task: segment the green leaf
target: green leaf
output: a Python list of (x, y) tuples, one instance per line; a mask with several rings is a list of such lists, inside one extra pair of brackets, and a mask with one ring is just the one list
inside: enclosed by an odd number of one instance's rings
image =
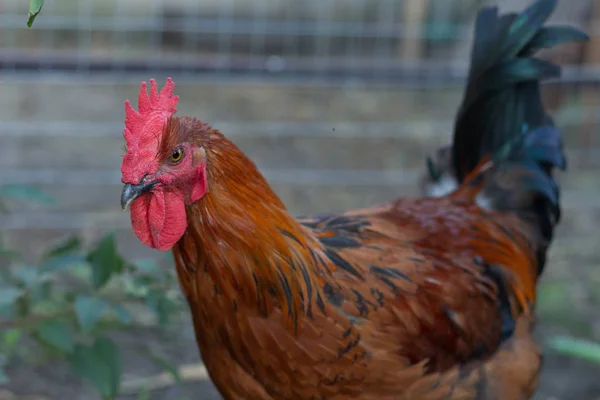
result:
[(12, 306), (19, 297), (23, 294), (23, 290), (13, 287), (2, 287), (0, 290), (0, 307)]
[[(17, 328), (12, 328), (0, 333), (1, 342), (0, 345), (0, 353), (8, 360), (15, 355), (19, 354), (24, 346), (20, 346), (20, 341), (23, 335), (21, 329)], [(0, 360), (0, 366), (2, 363)]]
[(15, 278), (17, 278), (21, 284), (28, 288), (32, 287), (37, 280), (38, 276), (38, 272), (35, 267), (23, 266), (14, 270), (13, 274)]
[(161, 270), (160, 266), (155, 260), (151, 259), (141, 259), (136, 262), (135, 265), (137, 267), (138, 271), (147, 274), (154, 275), (160, 272), (161, 272)]
[(73, 354), (69, 359), (71, 368), (76, 374), (90, 382), (98, 391), (103, 398), (111, 399), (115, 397), (119, 390), (122, 370), (120, 357), (118, 349), (110, 339), (104, 338), (98, 338), (91, 347), (85, 346), (77, 346)]
[(164, 326), (168, 324), (174, 311), (178, 308), (175, 302), (168, 298), (162, 291), (158, 290), (153, 290), (148, 293), (146, 300), (146, 304), (157, 316), (159, 325)]
[(122, 272), (125, 263), (118, 253), (114, 234), (108, 234), (102, 239), (97, 247), (88, 254), (87, 261), (92, 265), (92, 284), (97, 289), (106, 284), (113, 274)]
[(548, 340), (548, 345), (560, 353), (600, 364), (600, 343), (597, 343), (580, 339), (565, 337), (554, 337)]
[(19, 200), (23, 200), (34, 201), (39, 203), (48, 204), (54, 204), (55, 202), (54, 198), (53, 198), (45, 192), (33, 187), (25, 185), (10, 184), (4, 186), (0, 188), (0, 197), (10, 198)]
[(73, 267), (87, 262), (86, 257), (82, 255), (72, 254), (69, 254), (50, 258), (42, 265), (40, 269), (40, 273), (46, 273), (64, 269), (68, 269)]
[(78, 321), (83, 331), (88, 332), (93, 328), (109, 306), (109, 305), (104, 299), (82, 295), (75, 300), (75, 309)]
[(181, 383), (182, 380), (179, 369), (175, 366), (164, 359), (155, 355), (151, 353), (149, 355), (151, 359), (156, 365), (164, 370), (170, 374), (178, 384)]
[(52, 281), (48, 280), (44, 280), (36, 285), (31, 289), (31, 300), (38, 305), (43, 304), (49, 300), (53, 293), (54, 286)]
[(146, 284), (138, 277), (133, 277), (129, 275), (125, 275), (122, 280), (124, 293), (129, 296), (134, 297), (141, 298), (146, 296), (148, 292), (148, 288)]
[(37, 16), (41, 11), (42, 8), (44, 4), (44, 0), (30, 0), (29, 9), (29, 17), (27, 22), (27, 26), (30, 27), (32, 26)]
[(60, 243), (48, 252), (45, 254), (44, 258), (47, 259), (75, 252), (81, 249), (81, 240), (76, 236), (72, 236)]
[(132, 318), (130, 313), (121, 305), (117, 304), (118, 305), (113, 305), (112, 308), (114, 312), (117, 316), (118, 318), (123, 324), (128, 325), (132, 322)]
[(74, 338), (72, 332), (68, 323), (60, 320), (46, 320), (36, 327), (35, 331), (40, 339), (47, 344), (64, 352), (69, 353), (74, 350)]
[(8, 349), (12, 349), (13, 348), (17, 345), (19, 341), (22, 336), (22, 333), (20, 329), (16, 328), (12, 328), (4, 332), (2, 340), (3, 342), (3, 346)]

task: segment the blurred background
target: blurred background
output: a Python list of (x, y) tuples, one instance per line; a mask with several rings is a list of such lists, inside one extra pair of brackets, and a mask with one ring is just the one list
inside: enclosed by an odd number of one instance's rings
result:
[[(362, 207), (400, 195), (419, 195), (425, 155), (449, 141), (454, 116), (461, 100), (476, 11), (485, 4), (498, 4), (502, 11), (519, 10), (530, 3), (522, 0), (262, 0), (48, 0), (32, 28), (27, 28), (27, 0), (0, 0), (0, 218), (1, 316), (0, 323), (0, 399), (99, 399), (104, 391), (120, 391), (119, 399), (219, 399), (199, 362), (189, 318), (171, 275), (169, 255), (148, 250), (132, 235), (128, 213), (120, 212), (120, 163), (123, 152), (123, 100), (136, 99), (140, 81), (155, 77), (161, 87), (168, 75), (177, 83), (180, 115), (194, 115), (222, 130), (256, 162), (294, 214)], [(579, 26), (593, 38), (584, 45), (564, 45), (543, 55), (564, 65), (563, 80), (545, 85), (546, 102), (564, 132), (570, 171), (560, 176), (564, 212), (541, 288), (539, 335), (543, 342), (560, 334), (587, 340), (600, 340), (600, 140), (597, 135), (600, 112), (600, 0), (562, 0), (551, 21)], [(587, 342), (555, 342), (547, 351), (538, 399), (600, 399), (600, 364), (592, 361), (595, 349)], [(106, 339), (118, 349), (118, 362), (103, 361), (78, 347), (82, 337), (84, 344)], [(93, 272), (104, 263), (122, 265), (108, 285)], [(114, 374), (88, 370), (92, 364), (114, 366)], [(122, 381), (120, 389), (114, 389), (114, 380)]]

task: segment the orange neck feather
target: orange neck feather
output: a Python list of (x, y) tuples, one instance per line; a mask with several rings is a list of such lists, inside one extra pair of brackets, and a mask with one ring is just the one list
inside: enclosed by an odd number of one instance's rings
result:
[[(194, 289), (195, 269), (202, 268), (206, 271), (222, 293), (233, 301), (244, 301), (259, 308), (261, 312), (267, 314), (276, 306), (281, 307), (289, 323), (295, 327), (299, 315), (309, 312), (319, 281), (312, 251), (321, 252), (321, 246), (308, 229), (299, 224), (287, 211), (281, 201), (274, 193), (256, 167), (238, 148), (216, 131), (211, 131), (210, 144), (207, 149), (208, 193), (200, 200), (187, 208), (188, 229), (174, 250), (183, 288), (187, 295), (197, 299), (200, 294)], [(188, 280), (182, 277), (181, 266), (188, 272)]]

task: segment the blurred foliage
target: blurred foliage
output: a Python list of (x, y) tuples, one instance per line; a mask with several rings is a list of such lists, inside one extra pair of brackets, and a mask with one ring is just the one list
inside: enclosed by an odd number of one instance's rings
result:
[(44, 0), (30, 0), (29, 3), (29, 10), (28, 17), (27, 26), (30, 27), (32, 26), (38, 14), (40, 13), (42, 8), (44, 4)]
[(549, 346), (560, 353), (600, 364), (600, 343), (592, 342), (587, 340), (556, 336), (558, 337), (549, 338), (548, 343)]
[[(567, 327), (570, 334), (576, 335), (584, 337), (589, 337), (593, 335), (595, 320), (574, 311), (575, 307), (572, 297), (563, 281), (543, 283), (539, 289), (537, 310), (544, 322), (558, 326)], [(551, 349), (564, 355), (600, 364), (600, 344), (586, 339), (562, 336), (552, 336), (546, 340), (546, 345)]]
[[(173, 272), (162, 268), (153, 260), (141, 260), (135, 263), (128, 262), (118, 252), (114, 234), (108, 233), (92, 249), (85, 250), (79, 237), (71, 237), (47, 251), (38, 265), (28, 265), (19, 254), (6, 248), (0, 235), (0, 339), (0, 385), (10, 380), (4, 369), (12, 362), (40, 363), (52, 358), (66, 360), (75, 374), (88, 381), (104, 399), (113, 399), (118, 393), (122, 375), (119, 347), (110, 339), (110, 332), (119, 329), (131, 329), (148, 326), (149, 316), (161, 326), (168, 326), (171, 315), (176, 315), (183, 305)], [(11, 197), (51, 203), (52, 199), (43, 193), (28, 187), (5, 186), (0, 189), (1, 198)], [(148, 354), (151, 361), (172, 374), (177, 369), (152, 354)]]

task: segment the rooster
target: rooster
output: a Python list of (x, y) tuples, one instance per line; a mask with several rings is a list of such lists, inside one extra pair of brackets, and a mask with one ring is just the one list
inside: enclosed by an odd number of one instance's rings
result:
[(127, 147), (122, 162), (122, 209), (130, 209), (133, 231), (144, 244), (162, 251), (172, 250), (180, 285), (189, 305), (199, 349), (212, 381), (225, 399), (273, 400), (278, 399), (529, 399), (534, 393), (541, 364), (541, 352), (532, 338), (537, 284), (560, 212), (559, 191), (551, 172), (566, 165), (559, 132), (541, 104), (539, 80), (559, 76), (560, 67), (532, 56), (536, 51), (562, 42), (586, 40), (586, 35), (570, 27), (542, 27), (556, 5), (556, 0), (540, 0), (519, 14), (499, 15), (497, 8), (486, 8), (478, 13), (468, 84), (456, 120), (452, 147), (439, 150), (443, 161), (430, 163), (432, 186), (442, 177), (455, 186), (436, 197), (400, 198), (370, 208), (299, 218), (292, 217), (251, 160), (220, 132), (197, 118), (174, 116), (178, 100), (170, 77), (160, 92), (152, 79), (149, 96), (143, 81), (136, 111), (127, 100), (124, 135)]

